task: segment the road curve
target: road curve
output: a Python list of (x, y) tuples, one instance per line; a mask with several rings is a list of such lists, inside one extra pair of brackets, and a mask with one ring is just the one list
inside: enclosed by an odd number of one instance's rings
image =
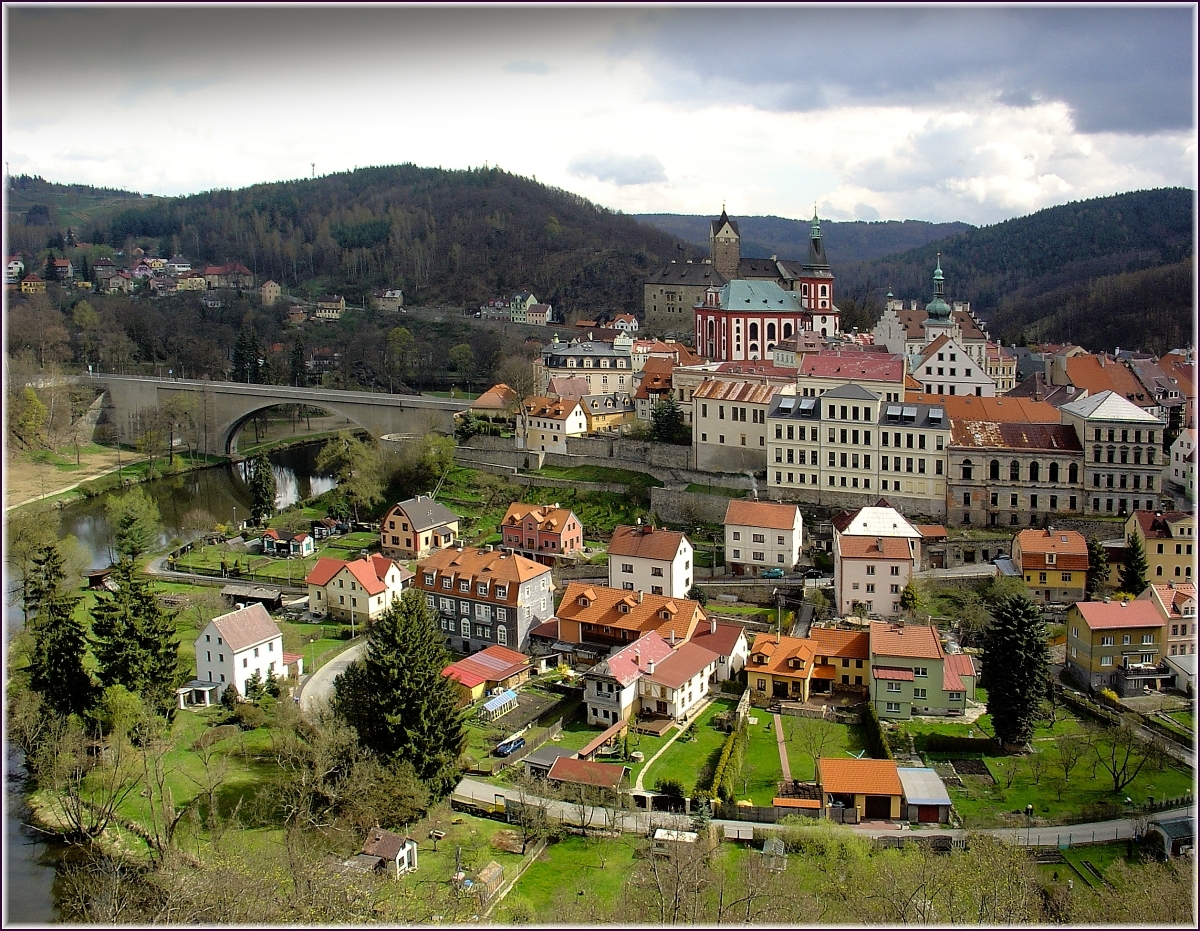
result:
[(365, 651), (368, 641), (364, 640), (348, 649), (334, 658), (307, 677), (302, 685), (298, 696), (301, 712), (307, 716), (313, 714), (317, 708), (331, 696), (333, 681), (345, 668), (361, 656)]

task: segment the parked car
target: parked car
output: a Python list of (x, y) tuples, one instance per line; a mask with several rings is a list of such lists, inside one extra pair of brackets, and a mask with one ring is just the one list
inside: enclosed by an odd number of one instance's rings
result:
[(784, 576), (784, 571), (779, 568), (769, 568), (762, 571), (760, 575), (761, 578), (778, 579), (782, 579)]
[(814, 567), (807, 570), (804, 574), (804, 579), (817, 579), (825, 577), (820, 569)]
[(505, 758), (525, 746), (525, 741), (524, 737), (517, 737), (505, 741), (498, 745), (494, 751), (497, 756)]

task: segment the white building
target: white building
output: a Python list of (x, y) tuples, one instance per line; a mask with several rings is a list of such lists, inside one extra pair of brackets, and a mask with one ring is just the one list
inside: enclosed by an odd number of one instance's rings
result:
[(685, 533), (656, 529), (650, 525), (618, 526), (614, 531), (608, 550), (609, 588), (642, 591), (674, 598), (686, 598), (693, 581), (693, 548)]
[(955, 337), (942, 334), (935, 338), (914, 360), (911, 367), (913, 376), (923, 384), (925, 395), (960, 395), (994, 397), (997, 393), (996, 381), (988, 374), (986, 365), (980, 365)]
[(725, 561), (736, 575), (750, 574), (756, 575), (767, 567), (791, 571), (799, 561), (802, 545), (802, 518), (798, 507), (794, 505), (736, 499), (731, 499), (728, 505), (724, 521), (725, 529)]
[(257, 603), (215, 618), (205, 627), (195, 641), (197, 676), (198, 682), (218, 684), (217, 699), (232, 684), (240, 697), (245, 695), (247, 680), (257, 673), (264, 682), (272, 675), (286, 675), (281, 631), (261, 604)]
[(641, 712), (645, 715), (666, 716), (680, 722), (686, 722), (717, 681), (718, 656), (706, 648), (689, 641), (677, 646), (669, 656), (646, 670), (637, 682), (638, 696)]
[(535, 396), (522, 401), (527, 429), (527, 436), (518, 429), (516, 439), (516, 448), (539, 450), (545, 452), (567, 453), (566, 438), (586, 435), (588, 428), (587, 416), (579, 400)]
[(920, 565), (920, 532), (883, 498), (874, 505), (834, 518), (834, 563), (835, 609), (843, 616), (851, 615), (858, 604), (869, 614), (889, 619), (900, 614), (900, 595)]
[(638, 680), (648, 670), (652, 670), (672, 653), (672, 648), (658, 633), (650, 632), (588, 669), (584, 679), (584, 698), (586, 706), (586, 719), (589, 724), (606, 727), (620, 720), (627, 720), (639, 710), (635, 706), (639, 692)]
[(1171, 447), (1163, 472), (1163, 488), (1170, 486), (1181, 487), (1189, 501), (1195, 501), (1197, 432), (1195, 428), (1185, 428), (1179, 435)]
[(738, 675), (745, 666), (749, 655), (749, 647), (744, 628), (740, 625), (716, 622), (715, 618), (709, 618), (707, 625), (699, 624), (689, 640), (717, 655), (716, 678), (718, 682), (723, 682)]

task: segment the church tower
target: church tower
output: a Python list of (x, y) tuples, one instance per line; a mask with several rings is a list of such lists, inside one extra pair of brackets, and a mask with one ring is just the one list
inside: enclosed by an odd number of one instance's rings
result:
[(710, 224), (710, 260), (717, 272), (727, 281), (737, 279), (740, 260), (740, 235), (737, 223), (729, 219), (723, 206), (721, 217)]
[(797, 285), (794, 289), (801, 291), (801, 306), (810, 311), (825, 314), (836, 313), (833, 291), (834, 277), (824, 250), (819, 218), (814, 207), (807, 262), (803, 265)]
[(932, 301), (926, 306), (927, 317), (923, 324), (925, 332), (925, 340), (926, 346), (942, 334), (954, 338), (957, 327), (952, 317), (952, 308), (944, 301), (944, 276), (940, 266), (940, 253), (938, 253), (936, 269), (933, 275), (934, 292)]

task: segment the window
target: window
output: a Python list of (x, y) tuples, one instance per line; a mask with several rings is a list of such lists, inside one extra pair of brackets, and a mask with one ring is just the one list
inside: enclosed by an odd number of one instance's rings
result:
[(651, 567), (651, 575), (654, 577), (663, 577), (664, 573), (662, 567)]
[(1102, 655), (1100, 665), (1103, 667), (1112, 666), (1112, 655)]
[(887, 682), (887, 692), (899, 693), (901, 690), (901, 686), (899, 682)]
[(923, 688), (914, 688), (913, 699), (927, 699), (927, 689)]
[(900, 576), (900, 571), (899, 566), (890, 566), (890, 575), (895, 576)]
[(461, 619), (461, 635), (464, 637), (470, 637), (470, 623), (469, 619), (465, 617)]
[(1072, 580), (1072, 576), (1070, 572), (1061, 573), (1061, 581), (1064, 583), (1070, 583)]
[(760, 544), (765, 542), (765, 534), (752, 534), (752, 542), (755, 543), (760, 543)]
[(621, 572), (629, 574), (634, 572), (632, 564), (621, 564)]
[(663, 594), (663, 586), (652, 586), (652, 594), (659, 595)]
[(1141, 640), (1142, 644), (1154, 644), (1154, 638), (1153, 634), (1147, 634), (1143, 634)]
[(875, 574), (875, 565), (868, 565), (866, 568), (866, 574), (870, 576)]
[(899, 702), (886, 702), (885, 707), (885, 711), (888, 713), (899, 713), (901, 709)]
[(898, 584), (892, 584), (890, 587), (890, 594), (900, 594), (900, 588)]
[(1113, 636), (1103, 636), (1101, 640), (1101, 646), (1113, 646), (1115, 641)]
[(922, 678), (928, 677), (928, 667), (913, 667), (913, 673), (915, 677)]

